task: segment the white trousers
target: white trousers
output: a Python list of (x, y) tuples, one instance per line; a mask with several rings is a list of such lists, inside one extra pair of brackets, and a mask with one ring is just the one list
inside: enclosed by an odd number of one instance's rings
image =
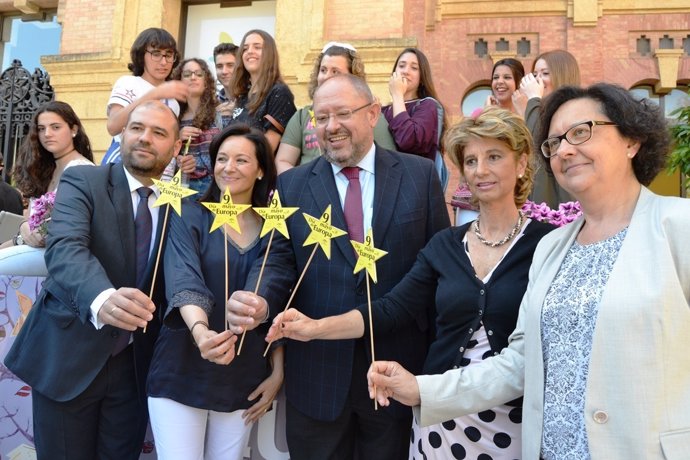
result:
[(247, 445), (252, 425), (245, 425), (242, 416), (243, 410), (238, 410), (230, 413), (213, 411), (191, 407), (166, 398), (148, 397), (148, 404), (150, 415), (150, 422), (154, 437), (158, 460), (242, 460)]

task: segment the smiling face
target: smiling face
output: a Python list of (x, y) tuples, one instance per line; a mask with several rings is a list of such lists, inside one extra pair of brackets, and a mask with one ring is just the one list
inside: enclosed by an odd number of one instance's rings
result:
[(258, 75), (260, 68), (264, 41), (260, 34), (252, 34), (247, 36), (244, 43), (242, 53), (242, 59), (244, 67), (253, 79)]
[(181, 76), (181, 81), (187, 85), (191, 96), (200, 97), (206, 88), (205, 83), (205, 72), (197, 62), (192, 60), (185, 63), (182, 69)]
[(322, 58), (317, 79), (317, 86), (319, 86), (328, 79), (339, 74), (349, 74), (348, 59), (344, 56), (337, 55), (333, 56), (325, 55)]
[(420, 67), (418, 59), (415, 53), (408, 52), (399, 57), (395, 70), (399, 74), (408, 82), (407, 93), (415, 93), (412, 98), (416, 98), (420, 82)]
[(46, 111), (38, 115), (37, 120), (37, 128), (39, 141), (44, 148), (53, 155), (54, 158), (59, 158), (74, 150), (73, 138), (77, 131), (77, 126), (70, 128), (61, 116), (53, 112)]
[(178, 138), (177, 134), (179, 127), (174, 114), (169, 108), (156, 100), (139, 106), (131, 113), (127, 124), (123, 130), (121, 148), (122, 162), (129, 172), (145, 185), (150, 184), (150, 178), (159, 178), (173, 157), (177, 155), (181, 146), (181, 142)]
[(551, 72), (548, 65), (544, 59), (540, 59), (536, 61), (534, 67), (534, 71), (533, 73), (535, 77), (541, 78), (544, 85), (544, 91), (543, 96), (545, 97), (550, 94), (553, 90), (553, 85), (551, 79)]
[(369, 102), (364, 95), (360, 95), (349, 81), (341, 77), (337, 77), (328, 80), (319, 87), (314, 97), (313, 109), (316, 118), (323, 116), (329, 116), (327, 123), (322, 125), (317, 122), (316, 134), (324, 156), (327, 161), (340, 166), (356, 166), (373, 145), (373, 129), (376, 124), (381, 107), (373, 103), (355, 112), (346, 120), (338, 120), (337, 114), (347, 112), (364, 106)]
[(464, 150), (462, 169), (463, 175), (474, 197), (482, 204), (510, 203), (515, 204), (515, 189), (518, 175), (524, 175), (527, 163), (527, 154), (517, 156), (506, 143), (495, 139), (474, 136), (467, 144)]
[(516, 83), (511, 68), (505, 65), (497, 65), (492, 76), (492, 82), (491, 86), (493, 95), (502, 107), (512, 107), (512, 100), (511, 98), (516, 88)]
[(257, 180), (263, 173), (258, 161), (254, 143), (242, 136), (230, 136), (219, 147), (214, 168), (214, 178), (222, 194), (228, 187), (235, 203), (250, 204), (254, 187)]
[[(554, 156), (550, 157), (550, 165), (559, 184), (576, 198), (588, 193), (603, 195), (609, 190), (619, 188), (624, 183), (634, 177), (631, 158), (638, 152), (639, 143), (623, 137), (615, 126), (597, 125), (592, 127), (592, 137), (580, 145), (572, 145), (563, 139)], [(602, 112), (599, 102), (586, 98), (569, 100), (559, 107), (552, 117), (549, 130), (549, 137), (561, 135), (573, 126), (589, 120), (610, 121)]]
[(223, 54), (218, 54), (215, 59), (216, 76), (218, 80), (225, 89), (230, 88), (230, 86), (235, 68), (236, 60), (235, 54), (231, 53), (227, 53)]

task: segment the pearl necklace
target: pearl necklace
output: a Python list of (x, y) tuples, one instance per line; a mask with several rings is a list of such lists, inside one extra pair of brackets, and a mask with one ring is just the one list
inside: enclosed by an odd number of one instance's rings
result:
[(524, 219), (524, 215), (520, 210), (517, 222), (511, 230), (504, 238), (499, 241), (491, 242), (485, 239), (482, 235), (479, 228), (479, 217), (475, 220), (473, 226), (474, 232), (478, 240), (485, 245), (493, 248), (494, 247), (502, 246), (514, 238), (522, 226)]

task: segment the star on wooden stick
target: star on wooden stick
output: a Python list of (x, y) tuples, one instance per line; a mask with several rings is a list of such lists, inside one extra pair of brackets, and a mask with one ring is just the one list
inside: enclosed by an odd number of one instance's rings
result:
[(153, 206), (156, 207), (165, 204), (170, 204), (177, 214), (181, 217), (181, 201), (183, 198), (199, 193), (182, 185), (181, 176), (181, 170), (179, 170), (169, 182), (155, 179), (152, 179), (155, 184), (160, 190), (160, 194)]
[(357, 273), (363, 269), (365, 269), (375, 284), (377, 280), (376, 262), (387, 254), (387, 252), (374, 247), (373, 233), (371, 227), (368, 231), (363, 243), (351, 240), (354, 249), (358, 256), (356, 264), (353, 273)]
[(268, 207), (260, 208), (253, 208), (257, 213), (263, 217), (264, 221), (260, 236), (261, 238), (274, 229), (281, 233), (286, 239), (289, 239), (289, 235), (286, 222), (287, 218), (298, 210), (298, 207), (283, 207), (277, 190), (276, 189)]
[(228, 224), (232, 228), (240, 234), (241, 230), (238, 219), (238, 215), (252, 207), (248, 204), (234, 204), (228, 187), (226, 188), (219, 203), (201, 203), (215, 215), (213, 223), (209, 232), (209, 234), (224, 224)]
[(310, 215), (303, 213), (305, 219), (311, 230), (311, 231), (304, 243), (303, 246), (307, 246), (311, 244), (318, 244), (324, 252), (327, 258), (330, 260), (331, 248), (331, 239), (347, 234), (345, 231), (331, 225), (331, 205), (329, 205), (319, 219)]

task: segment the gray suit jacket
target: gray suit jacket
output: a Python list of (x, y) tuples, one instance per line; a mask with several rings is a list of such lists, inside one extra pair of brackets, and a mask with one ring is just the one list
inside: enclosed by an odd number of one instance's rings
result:
[[(122, 164), (110, 164), (101, 167), (81, 166), (70, 168), (63, 174), (52, 215), (47, 242), (46, 259), (49, 275), (5, 361), (6, 366), (20, 378), (44, 395), (57, 401), (68, 401), (82, 393), (93, 380), (111, 355), (120, 330), (107, 325), (97, 331), (90, 321), (90, 305), (98, 294), (109, 288), (135, 287), (135, 247), (134, 222), (131, 196)], [(144, 335), (140, 329), (133, 335), (137, 377), (142, 391), (159, 325), (156, 314)], [(153, 257), (151, 257), (146, 278), (140, 288), (148, 295), (152, 277)], [(157, 283), (157, 292), (163, 292), (162, 277)], [(158, 240), (163, 219), (159, 219)], [(158, 310), (164, 309), (164, 305), (156, 302)]]
[[(593, 339), (584, 414), (592, 459), (687, 459), (690, 451), (690, 314), (690, 245), (687, 240), (690, 226), (690, 200), (656, 196), (643, 186), (624, 241), (602, 296)], [(539, 459), (543, 421), (544, 368), (541, 341), (541, 310), (545, 296), (566, 254), (583, 224), (581, 220), (554, 231), (542, 239), (534, 255), (528, 288), (521, 305), (517, 326), (506, 349), (498, 356), (462, 370), (453, 370), (441, 375), (417, 377), (422, 403), (418, 418), (425, 425), (441, 422), (463, 414), (481, 411), (519, 396), (524, 391), (523, 422), (523, 459)]]

